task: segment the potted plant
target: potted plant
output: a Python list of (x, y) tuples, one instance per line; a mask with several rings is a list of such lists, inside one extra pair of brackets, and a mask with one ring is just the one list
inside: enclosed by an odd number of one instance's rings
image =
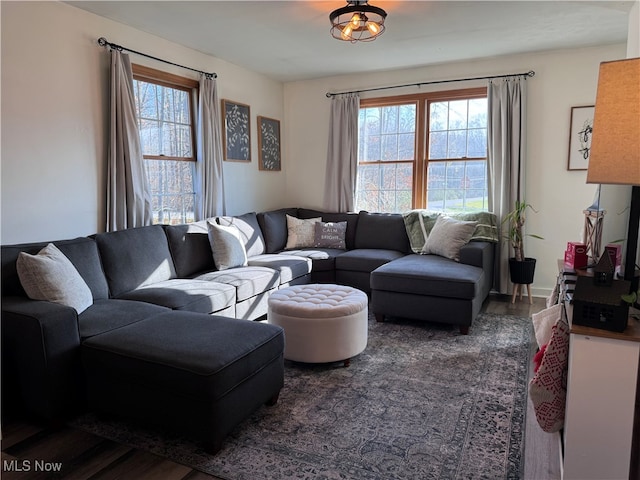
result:
[[(531, 205), (523, 201), (516, 200), (515, 208), (504, 217), (502, 224), (507, 224), (508, 228), (504, 234), (514, 251), (514, 256), (509, 259), (509, 268), (511, 281), (515, 284), (526, 285), (533, 283), (536, 259), (525, 256), (524, 247), (524, 236), (523, 229), (526, 219), (526, 210), (531, 209), (535, 211)], [(543, 237), (533, 234), (526, 235), (535, 238), (542, 239)]]

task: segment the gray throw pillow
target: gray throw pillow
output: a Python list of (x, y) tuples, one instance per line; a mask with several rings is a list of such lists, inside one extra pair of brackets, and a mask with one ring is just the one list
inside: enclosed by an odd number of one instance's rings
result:
[(346, 249), (346, 243), (345, 239), (346, 237), (347, 221), (343, 222), (315, 222), (315, 230), (314, 247), (321, 248)]
[(322, 221), (321, 217), (319, 217), (308, 219), (300, 219), (286, 214), (288, 234), (287, 243), (285, 249), (291, 249), (313, 247), (315, 240), (315, 223)]
[(469, 242), (478, 223), (474, 221), (462, 221), (439, 215), (425, 243), (421, 253), (426, 254), (433, 254), (442, 256), (459, 262), (459, 256), (460, 248)]
[(19, 253), (16, 263), (16, 269), (22, 285), (28, 297), (35, 300), (44, 300), (57, 303), (74, 308), (80, 314), (93, 304), (93, 297), (90, 289), (73, 264), (54, 244), (50, 243), (35, 255), (31, 255), (24, 252)]
[(207, 221), (209, 239), (214, 258), (214, 262), (218, 270), (224, 270), (236, 267), (247, 266), (247, 256), (244, 244), (239, 230), (236, 226), (232, 225), (227, 226), (219, 225), (210, 221)]

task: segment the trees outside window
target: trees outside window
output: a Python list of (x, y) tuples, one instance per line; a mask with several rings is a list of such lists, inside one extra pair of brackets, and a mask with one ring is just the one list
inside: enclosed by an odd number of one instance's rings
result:
[(414, 208), (423, 208), (446, 212), (475, 211), (486, 210), (488, 206), (487, 165), (487, 107), (486, 88), (442, 92), (362, 100), (359, 115), (358, 177), (355, 209), (384, 212), (401, 212)]
[(197, 81), (133, 64), (134, 92), (142, 151), (152, 199), (153, 223), (172, 224), (191, 222), (195, 220), (195, 199), (194, 180), (196, 156), (195, 151), (195, 114), (194, 106), (198, 85)]

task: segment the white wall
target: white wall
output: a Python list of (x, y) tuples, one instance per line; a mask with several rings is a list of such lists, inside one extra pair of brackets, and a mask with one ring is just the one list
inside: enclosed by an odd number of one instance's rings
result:
[[(252, 163), (225, 162), (224, 169), (228, 215), (282, 206), (285, 202), (285, 177), (289, 163), (283, 151), (282, 172), (262, 172), (258, 170), (256, 116), (261, 115), (283, 120), (283, 85), (256, 73), (62, 3), (54, 2), (1, 2), (2, 77), (1, 148), (1, 243), (6, 244), (19, 242), (42, 241), (88, 235), (104, 229), (105, 182), (108, 115), (109, 56), (106, 50), (97, 46), (96, 39), (104, 35), (109, 41), (158, 57), (198, 69), (217, 72), (219, 97), (251, 105)], [(197, 74), (131, 54), (131, 61), (197, 79)]]
[(627, 58), (633, 58), (640, 57), (640, 1), (636, 1), (632, 7), (629, 14), (628, 40), (627, 41)]
[[(528, 215), (527, 231), (543, 236), (544, 240), (530, 239), (526, 241), (527, 255), (538, 259), (533, 293), (546, 296), (555, 284), (557, 273), (557, 259), (562, 257), (567, 241), (581, 241), (584, 222), (583, 210), (593, 202), (596, 185), (586, 185), (586, 171), (567, 171), (570, 112), (572, 106), (593, 105), (595, 101), (599, 62), (625, 57), (625, 45), (610, 46), (531, 54), (365, 75), (360, 74), (326, 78), (285, 84), (285, 106), (287, 153), (291, 166), (287, 175), (288, 204), (321, 208), (323, 201), (324, 175), (326, 159), (330, 102), (325, 93), (436, 80), (464, 78), (535, 70), (536, 76), (528, 80), (528, 139), (526, 159), (526, 201), (535, 206), (539, 213)], [(630, 202), (626, 190), (612, 187), (603, 187), (602, 202), (608, 212), (605, 217), (603, 243), (625, 237), (626, 215), (621, 213)], [(421, 92), (484, 85), (484, 82), (466, 82), (457, 84), (422, 86)], [(363, 94), (362, 98), (374, 96), (401, 94), (416, 91), (416, 87)]]

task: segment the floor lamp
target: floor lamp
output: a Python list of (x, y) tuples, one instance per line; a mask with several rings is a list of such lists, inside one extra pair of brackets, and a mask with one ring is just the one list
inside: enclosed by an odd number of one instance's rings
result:
[(640, 222), (640, 58), (628, 59), (601, 63), (599, 73), (591, 146), (587, 177), (587, 183), (628, 185), (632, 186), (631, 202), (628, 225), (626, 254), (624, 268), (624, 279), (631, 282), (633, 291), (638, 290), (638, 279), (635, 275), (635, 270)]

